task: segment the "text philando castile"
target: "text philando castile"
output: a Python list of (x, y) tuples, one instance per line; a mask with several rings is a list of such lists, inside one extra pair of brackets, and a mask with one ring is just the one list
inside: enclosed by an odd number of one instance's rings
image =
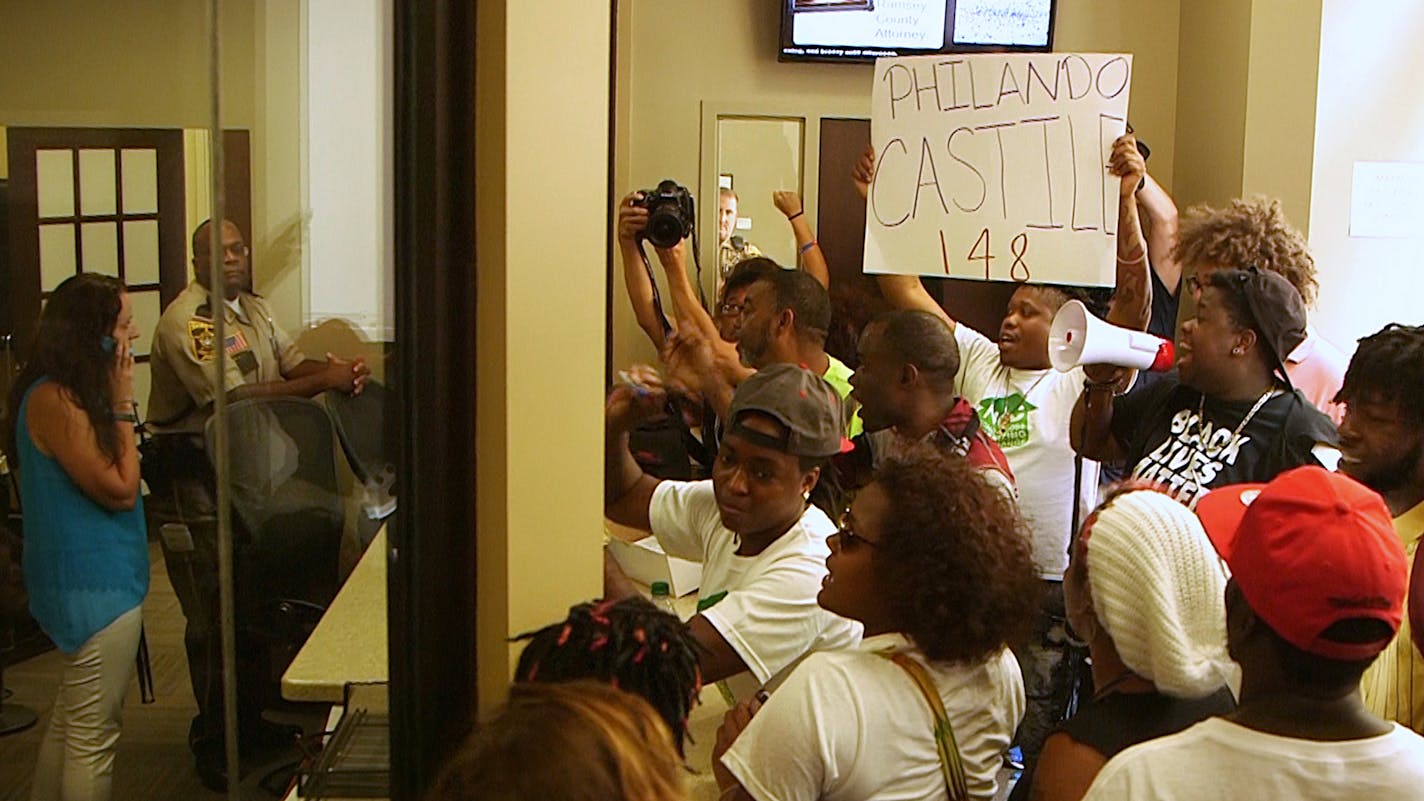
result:
[[(1025, 228), (1059, 229), (1115, 235), (1116, 203), (1102, 160), (1124, 118), (1098, 112), (1090, 120), (1074, 119), (1071, 107), (1080, 100), (1112, 100), (1129, 89), (1131, 65), (1123, 56), (1110, 56), (1095, 64), (1080, 54), (1001, 61), (956, 58), (924, 59), (890, 65), (882, 75), (891, 122), (913, 115), (955, 115), (976, 123), (956, 126), (942, 137), (917, 136), (918, 142), (895, 135), (877, 144), (877, 176), (869, 203), (876, 222), (890, 229), (926, 213), (978, 212), (996, 206), (1001, 219), (1029, 215), (1032, 219)], [(1036, 184), (1042, 191), (1016, 197), (1007, 188), (1006, 173), (1011, 170), (1031, 171), (1042, 176)], [(1061, 183), (1066, 171), (1072, 187), (1054, 186), (1056, 175)]]

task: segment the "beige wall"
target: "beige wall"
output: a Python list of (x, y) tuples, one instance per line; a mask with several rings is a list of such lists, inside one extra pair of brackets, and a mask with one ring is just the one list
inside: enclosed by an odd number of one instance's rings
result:
[[(747, 230), (737, 229), (734, 233), (759, 247), (765, 255), (784, 265), (796, 265), (797, 253), (794, 235), (783, 214), (775, 208), (771, 191), (779, 189), (801, 191), (804, 132), (801, 120), (725, 119), (718, 122), (717, 173), (731, 173), (734, 179), (734, 190), (738, 191), (738, 217), (748, 219), (753, 227)], [(719, 197), (710, 186), (705, 196), (709, 205)]]
[(304, 138), (303, 43), (306, 37), (303, 4), (289, 0), (258, 0), (253, 36), (248, 45), (255, 53), (247, 80), (254, 89), (254, 117), (252, 129), (253, 232), (248, 235), (253, 248), (254, 285), (269, 299), (275, 318), (292, 333), (301, 329), (306, 308), (303, 254), (308, 240), (306, 226), (309, 205), (303, 191)]
[[(161, 0), (126, 0), (121, 7), (105, 0), (19, 1), (0, 3), (0, 119), (3, 125), (62, 126), (208, 127), (209, 118), (207, 3)], [(252, 75), (254, 6), (261, 0), (224, 0), (223, 6), (223, 74), (234, 78), (225, 82), (226, 125), (250, 128), (253, 118), (253, 95), (250, 82), (240, 77)]]
[[(695, 3), (658, 0), (620, 0), (616, 125), (615, 191), (621, 193), (670, 176), (684, 181), (703, 199), (715, 188), (699, 186), (702, 151), (701, 103), (725, 109), (750, 104), (769, 112), (782, 108), (815, 113), (868, 115), (871, 65), (778, 63), (779, 4), (758, 0), (721, 0)], [(1135, 53), (1131, 121), (1154, 148), (1151, 168), (1169, 187), (1173, 179), (1173, 133), (1177, 125), (1177, 69), (1179, 0), (1060, 0), (1055, 35), (1057, 51), (1119, 51)], [(613, 297), (613, 369), (638, 361), (654, 361), (656, 356), (630, 310), (620, 268), (615, 261)], [(813, 138), (819, 133), (809, 125), (806, 172), (815, 173)]]
[(1424, 107), (1411, 77), (1424, 74), (1424, 6), (1415, 0), (1377, 0), (1367, 4), (1343, 0), (1325, 0), (1323, 7), (1317, 113), (1314, 123), (1313, 198), (1310, 214), (1311, 245), (1320, 273), (1321, 293), (1313, 319), (1324, 335), (1349, 351), (1357, 338), (1372, 333), (1390, 321), (1417, 325), (1424, 321), (1419, 305), (1424, 296), (1424, 227), (1416, 225), (1412, 236), (1386, 239), (1352, 237), (1350, 212), (1354, 164), (1361, 161), (1424, 162)]
[[(55, 0), (54, 2), (0, 2), (0, 126), (34, 126), (208, 128), (210, 123), (207, 3), (131, 0), (120, 7), (102, 0)], [(301, 121), (301, 4), (292, 0), (223, 0), (222, 78), (224, 126), (252, 131), (253, 231), (245, 232), (253, 248), (254, 282), (272, 303), (276, 322), (295, 332), (302, 324), (300, 151)]]
[(1316, 112), (1317, 71), (1320, 58), (1321, 0), (1252, 0), (1251, 28), (1241, 195), (1261, 194), (1280, 198), (1288, 218), (1303, 231), (1308, 227), (1311, 191), (1311, 170)]
[(1177, 91), (1179, 68), (1179, 17), (1184, 13), (1179, 7), (1194, 4), (1196, 0), (1059, 0), (1055, 26), (1055, 50), (1062, 52), (1124, 52), (1133, 54), (1134, 59), (1129, 116), (1136, 132), (1153, 147), (1149, 170), (1169, 190), (1173, 189), (1175, 164), (1180, 160), (1173, 146), (1174, 131), (1180, 115)]
[[(478, 3), (477, 118), (478, 344), (477, 490), (479, 699), (485, 710), (502, 699), (517, 649), (506, 643), (510, 636), (562, 618), (570, 605), (601, 593), (602, 423), (605, 276), (596, 255), (607, 250), (606, 214), (589, 212), (606, 206), (610, 3), (587, 0), (482, 0)], [(559, 216), (557, 236), (549, 236), (551, 187), (557, 187), (558, 203), (577, 212)], [(529, 53), (560, 52), (559, 59), (531, 59)]]
[(1304, 230), (1308, 222), (1311, 187), (1310, 156), (1312, 152), (1320, 33), (1320, 0), (1196, 0), (1182, 5), (1181, 18), (1175, 198), (1183, 208), (1198, 203), (1221, 204), (1234, 197), (1262, 194), (1280, 198), (1290, 220)]
[(1251, 0), (1189, 0), (1181, 6), (1177, 99), (1176, 151), (1174, 193), (1180, 207), (1203, 202), (1219, 203), (1240, 194), (1243, 164), (1247, 76), (1249, 67)]

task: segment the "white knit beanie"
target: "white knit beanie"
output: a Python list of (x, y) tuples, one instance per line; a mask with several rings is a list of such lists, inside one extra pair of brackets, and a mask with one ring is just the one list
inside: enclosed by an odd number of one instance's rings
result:
[(1195, 698), (1206, 696), (1233, 679), (1236, 667), (1227, 654), (1223, 595), (1228, 575), (1196, 516), (1181, 503), (1158, 491), (1140, 490), (1118, 496), (1099, 512), (1086, 542), (1088, 582), (1097, 618), (1112, 639), (1124, 664), (1137, 674), (1152, 681), (1161, 692), (1174, 697)]

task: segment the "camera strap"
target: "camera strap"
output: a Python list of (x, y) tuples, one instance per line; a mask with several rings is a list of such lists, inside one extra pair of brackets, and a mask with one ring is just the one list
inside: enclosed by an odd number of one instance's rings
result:
[(650, 261), (647, 256), (643, 240), (638, 239), (638, 249), (644, 267), (649, 279), (651, 290), (653, 306), (665, 336), (670, 335), (674, 329), (665, 313), (655, 275)]
[[(691, 244), (696, 280), (695, 284), (699, 300), (704, 308), (715, 316), (715, 309), (711, 309), (708, 304), (703, 283), (702, 269), (700, 261), (700, 246), (696, 228), (694, 227), (691, 233)], [(715, 300), (720, 303), (720, 297)]]

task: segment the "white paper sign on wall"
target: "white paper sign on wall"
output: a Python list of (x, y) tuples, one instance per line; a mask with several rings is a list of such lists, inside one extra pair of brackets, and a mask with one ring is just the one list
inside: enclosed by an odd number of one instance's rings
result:
[(1419, 236), (1424, 232), (1424, 163), (1410, 162), (1371, 162), (1357, 161), (1353, 166), (1349, 234), (1353, 238), (1405, 238)]
[(868, 199), (864, 272), (1110, 286), (1114, 283), (1118, 180), (1106, 170), (1113, 141), (1125, 131), (1132, 65), (1131, 54), (1043, 54), (923, 55), (877, 60), (872, 101), (872, 136), (877, 168)]

